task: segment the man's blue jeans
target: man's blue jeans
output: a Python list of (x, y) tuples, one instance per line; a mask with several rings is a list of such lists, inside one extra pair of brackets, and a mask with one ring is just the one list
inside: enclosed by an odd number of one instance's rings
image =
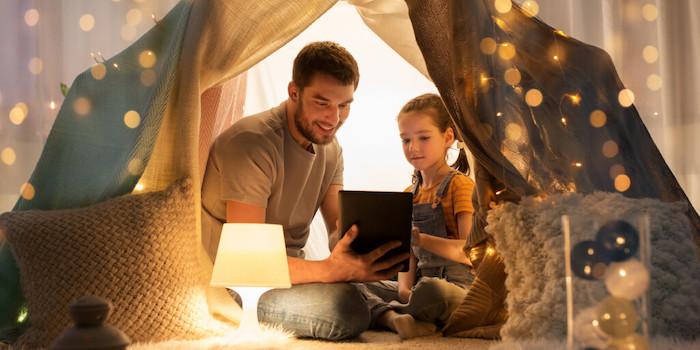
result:
[(338, 340), (352, 338), (367, 330), (370, 324), (370, 315), (365, 298), (354, 285), (347, 283), (324, 284), (320, 283), (296, 285), (288, 289), (272, 289), (261, 296), (258, 306), (258, 319), (263, 323), (279, 326), (299, 337), (308, 337), (332, 340)]

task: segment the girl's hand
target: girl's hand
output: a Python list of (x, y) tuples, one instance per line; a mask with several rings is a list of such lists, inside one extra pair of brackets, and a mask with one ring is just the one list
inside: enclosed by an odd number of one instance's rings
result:
[(412, 229), (412, 237), (411, 241), (412, 245), (418, 247), (422, 247), (421, 242), (421, 234), (419, 228), (415, 226), (413, 226)]

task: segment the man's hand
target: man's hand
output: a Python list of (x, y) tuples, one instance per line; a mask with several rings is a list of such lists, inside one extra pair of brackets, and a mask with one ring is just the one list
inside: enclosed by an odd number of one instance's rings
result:
[(342, 281), (351, 282), (365, 282), (383, 280), (388, 279), (396, 275), (403, 267), (401, 263), (410, 257), (407, 253), (399, 254), (386, 259), (382, 259), (386, 253), (402, 244), (398, 241), (394, 241), (386, 243), (366, 254), (359, 254), (353, 251), (350, 246), (352, 242), (358, 235), (358, 229), (354, 224), (337, 243), (333, 249), (329, 257), (325, 261), (331, 272), (333, 282), (338, 282)]

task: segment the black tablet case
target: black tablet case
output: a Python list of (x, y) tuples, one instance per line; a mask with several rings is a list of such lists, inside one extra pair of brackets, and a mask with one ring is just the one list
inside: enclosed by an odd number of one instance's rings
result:
[[(344, 191), (339, 191), (340, 227), (340, 231), (343, 235), (353, 224), (357, 224), (359, 234), (351, 244), (351, 248), (358, 253), (367, 253), (387, 242), (396, 240), (402, 242), (401, 246), (391, 251), (387, 256), (402, 253), (408, 253), (410, 249), (412, 218), (412, 194), (408, 192)], [(404, 271), (408, 271), (408, 262), (405, 263)]]

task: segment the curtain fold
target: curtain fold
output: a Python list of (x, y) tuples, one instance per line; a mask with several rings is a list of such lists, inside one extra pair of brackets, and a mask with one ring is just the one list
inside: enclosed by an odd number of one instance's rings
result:
[[(510, 11), (501, 13), (495, 9), (493, 1), (419, 1), (409, 0), (409, 12), (418, 44), (424, 56), (430, 76), (435, 83), (475, 158), (485, 169), (504, 184), (508, 190), (520, 195), (574, 191), (584, 193), (596, 191), (619, 192), (630, 197), (648, 197), (688, 203), (688, 216), (696, 231), (700, 234), (700, 219), (652, 140), (634, 105), (625, 100), (629, 98), (609, 56), (605, 51), (578, 41), (532, 17), (514, 3)], [(605, 147), (616, 150), (608, 152)]]

